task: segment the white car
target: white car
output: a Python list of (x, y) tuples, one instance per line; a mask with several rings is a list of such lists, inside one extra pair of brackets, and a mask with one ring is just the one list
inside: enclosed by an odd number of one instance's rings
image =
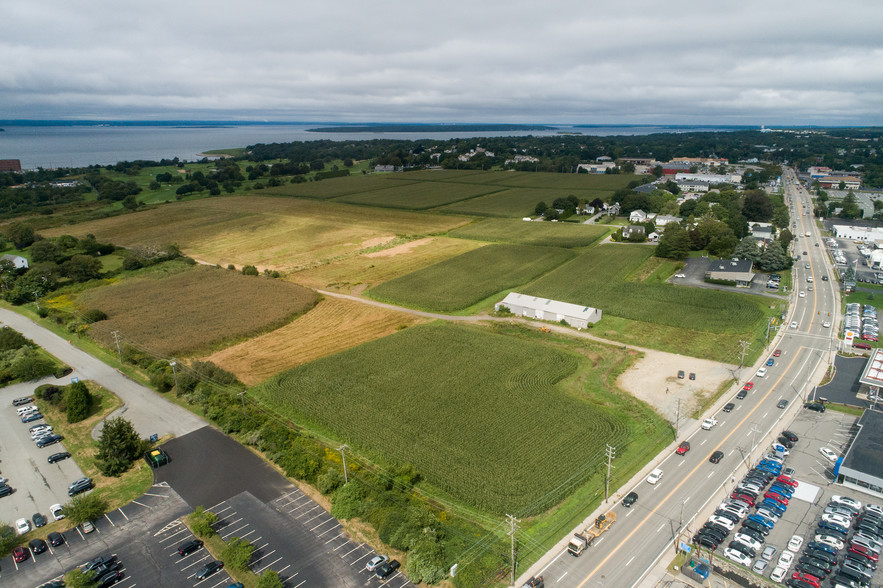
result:
[(787, 550), (795, 553), (799, 551), (803, 544), (803, 537), (798, 535), (793, 535), (788, 542), (787, 546)]
[(55, 504), (49, 507), (50, 512), (54, 519), (57, 521), (65, 518), (65, 513), (64, 515), (62, 504)]
[(709, 523), (713, 523), (717, 525), (721, 526), (730, 531), (734, 528), (735, 524), (730, 520), (726, 518), (718, 516), (711, 516), (708, 520)]
[(799, 293), (799, 297), (801, 298), (805, 298), (806, 296), (806, 295), (805, 291), (800, 291)]
[(883, 516), (883, 506), (876, 505), (872, 504), (866, 504), (865, 506), (865, 510), (871, 512), (878, 514), (882, 516)]
[(15, 528), (18, 535), (23, 535), (27, 533), (31, 530), (30, 523), (28, 519), (22, 518), (15, 521)]
[(84, 534), (88, 534), (94, 532), (95, 530), (94, 524), (90, 521), (85, 521), (81, 526)]
[(840, 550), (844, 548), (844, 542), (838, 538), (832, 535), (821, 534), (817, 534), (814, 538), (816, 542), (822, 543), (827, 545), (837, 550)]
[(826, 328), (830, 328), (831, 324), (829, 321), (825, 321), (823, 324), (823, 327)]
[(781, 582), (784, 578), (787, 573), (788, 567), (776, 566), (770, 575), (770, 579), (775, 582)]
[(661, 469), (657, 468), (650, 473), (647, 478), (647, 482), (654, 485), (660, 480), (663, 475), (663, 471)]
[(822, 521), (836, 524), (844, 527), (848, 529), (852, 524), (851, 518), (842, 515), (832, 514), (824, 514), (821, 518)]
[(838, 457), (834, 451), (829, 448), (825, 447), (820, 447), (819, 451), (826, 459), (832, 462), (836, 462)]
[(737, 550), (730, 548), (726, 548), (724, 552), (724, 556), (734, 562), (744, 566), (748, 568), (751, 564), (752, 559), (748, 556)]
[(852, 509), (857, 511), (861, 510), (862, 506), (861, 502), (847, 496), (840, 496), (836, 495), (831, 497), (830, 502), (845, 506)]
[(719, 508), (726, 510), (733, 513), (741, 518), (747, 515), (749, 509), (741, 505), (737, 504), (732, 501), (728, 501), (721, 504)]
[(704, 430), (709, 430), (713, 428), (717, 423), (716, 419), (710, 417), (706, 419), (702, 422), (701, 428)]
[(685, 274), (681, 273), (674, 275), (675, 278), (684, 278), (686, 277)]
[(756, 551), (760, 551), (762, 547), (761, 543), (755, 539), (747, 535), (740, 533), (736, 533), (734, 537), (735, 540), (755, 550)]
[(379, 556), (374, 557), (367, 563), (366, 568), (367, 571), (372, 572), (376, 570), (379, 566), (388, 561), (389, 561), (389, 557), (385, 555)]
[(798, 327), (798, 323), (796, 321), (792, 321), (790, 324), (790, 328), (795, 329), (799, 328)]
[(787, 569), (790, 567), (793, 562), (795, 557), (795, 553), (787, 550), (783, 551), (778, 560), (778, 566)]
[(756, 377), (763, 377), (766, 375), (767, 371), (768, 370), (764, 367), (763, 367), (759, 369), (756, 375), (758, 376)]

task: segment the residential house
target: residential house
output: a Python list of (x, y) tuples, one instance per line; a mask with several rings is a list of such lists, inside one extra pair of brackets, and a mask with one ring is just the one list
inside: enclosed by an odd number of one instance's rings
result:
[(22, 256), (7, 254), (0, 256), (0, 260), (4, 261), (8, 261), (12, 263), (16, 269), (21, 269), (29, 267), (28, 260)]
[(681, 217), (677, 217), (672, 215), (658, 215), (652, 220), (657, 228), (663, 228), (667, 225), (671, 223), (677, 223), (683, 220)]
[(629, 216), (629, 221), (633, 223), (641, 223), (645, 222), (650, 218), (649, 215), (642, 210), (638, 209), (631, 212)]
[(646, 228), (642, 225), (628, 225), (622, 229), (623, 240), (632, 240), (640, 238), (643, 239), (646, 234)]

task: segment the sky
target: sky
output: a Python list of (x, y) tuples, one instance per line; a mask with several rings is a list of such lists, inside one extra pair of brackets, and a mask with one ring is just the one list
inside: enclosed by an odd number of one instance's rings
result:
[(99, 0), (30, 0), (3, 3), (0, 33), (0, 119), (270, 120), (275, 121), (405, 122), (459, 122), (611, 124), (883, 125), (883, 2), (876, 0), (725, 2), (693, 1), (658, 2), (625, 0), (614, 2), (449, 0), (445, 2), (353, 1), (318, 2), (201, 0), (138, 2)]

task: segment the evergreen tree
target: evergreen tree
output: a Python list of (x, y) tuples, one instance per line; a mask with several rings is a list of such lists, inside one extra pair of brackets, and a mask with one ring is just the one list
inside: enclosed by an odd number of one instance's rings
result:
[(75, 423), (83, 420), (88, 417), (92, 404), (92, 396), (85, 384), (81, 382), (75, 382), (70, 385), (66, 395), (67, 419), (69, 423)]
[(784, 251), (778, 241), (771, 241), (766, 247), (760, 259), (759, 263), (762, 270), (766, 272), (784, 270), (787, 266), (787, 261)]
[(142, 450), (142, 442), (134, 428), (128, 420), (121, 418), (113, 418), (105, 421), (98, 443), (98, 453), (96, 457), (96, 464), (103, 475), (117, 477), (127, 470), (139, 456)]

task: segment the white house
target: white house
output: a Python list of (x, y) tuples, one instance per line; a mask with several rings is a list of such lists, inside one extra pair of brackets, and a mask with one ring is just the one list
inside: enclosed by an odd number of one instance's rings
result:
[(665, 227), (667, 224), (681, 222), (683, 218), (670, 215), (658, 215), (653, 218), (654, 223), (657, 228), (661, 227)]
[(526, 317), (558, 322), (564, 319), (569, 325), (579, 329), (586, 328), (589, 323), (596, 323), (602, 319), (602, 311), (599, 309), (511, 292), (500, 302), (495, 305), (495, 310), (499, 311), (501, 307), (506, 307), (514, 314)]
[(5, 254), (0, 259), (0, 260), (9, 261), (13, 264), (16, 269), (29, 268), (28, 260), (25, 258), (17, 255)]
[(642, 223), (653, 219), (656, 215), (653, 213), (648, 214), (642, 210), (638, 209), (631, 212), (629, 216), (629, 221), (635, 223)]

